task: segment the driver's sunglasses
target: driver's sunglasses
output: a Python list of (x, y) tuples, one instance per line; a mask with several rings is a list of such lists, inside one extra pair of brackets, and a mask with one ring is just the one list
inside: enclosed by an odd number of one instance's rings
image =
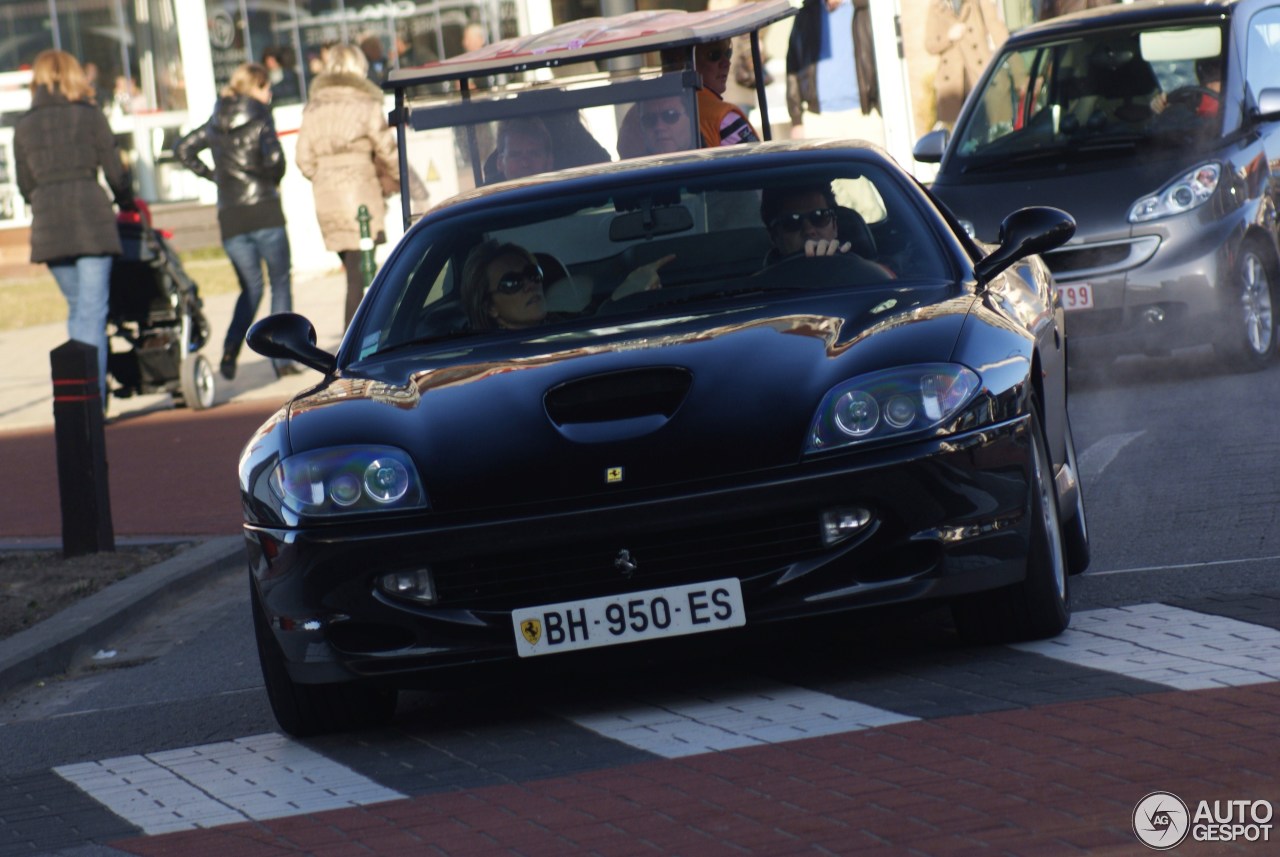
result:
[(654, 113), (642, 114), (641, 123), (644, 128), (651, 130), (657, 127), (660, 118), (665, 125), (672, 126), (678, 123), (684, 114), (680, 110), (674, 109), (669, 109)]
[(500, 293), (506, 295), (513, 295), (518, 293), (524, 288), (526, 281), (531, 281), (540, 286), (544, 283), (544, 274), (541, 268), (535, 264), (528, 264), (523, 269), (509, 272), (501, 277), (492, 293)]
[(713, 48), (707, 51), (705, 55), (707, 61), (711, 63), (717, 63), (722, 60), (731, 60), (733, 55), (733, 50), (730, 46), (729, 48)]
[(832, 223), (835, 213), (832, 208), (822, 208), (806, 212), (790, 213), (781, 214), (772, 221), (772, 226), (784, 232), (796, 232), (802, 228), (802, 222), (807, 222), (812, 228), (825, 228)]

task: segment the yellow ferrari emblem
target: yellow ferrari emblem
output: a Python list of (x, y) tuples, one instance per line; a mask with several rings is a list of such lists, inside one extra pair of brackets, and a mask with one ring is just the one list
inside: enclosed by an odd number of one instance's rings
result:
[(542, 626), (540, 620), (534, 619), (529, 619), (521, 623), (521, 632), (530, 645), (535, 645), (539, 642), (542, 632)]
[(606, 472), (606, 479), (607, 483), (615, 483), (623, 481), (624, 471), (623, 467), (609, 467)]

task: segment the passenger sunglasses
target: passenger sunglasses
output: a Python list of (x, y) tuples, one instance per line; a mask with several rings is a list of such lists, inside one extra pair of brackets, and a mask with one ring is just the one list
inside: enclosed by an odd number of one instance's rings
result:
[(723, 59), (728, 60), (732, 59), (733, 52), (733, 48), (714, 48), (707, 51), (705, 56), (708, 62), (717, 63)]
[(834, 217), (834, 211), (829, 208), (823, 208), (805, 212), (781, 214), (772, 221), (772, 226), (780, 229), (785, 232), (796, 232), (802, 228), (802, 221), (807, 223), (814, 228), (824, 228), (830, 225)]
[(684, 115), (681, 111), (674, 109), (669, 109), (654, 113), (644, 114), (641, 118), (641, 122), (644, 128), (651, 130), (657, 127), (659, 119), (665, 124), (671, 126), (676, 124)]
[(544, 273), (538, 265), (528, 264), (523, 269), (509, 272), (502, 276), (493, 292), (509, 295), (519, 293), (524, 287), (526, 281), (532, 281), (541, 286), (544, 281)]

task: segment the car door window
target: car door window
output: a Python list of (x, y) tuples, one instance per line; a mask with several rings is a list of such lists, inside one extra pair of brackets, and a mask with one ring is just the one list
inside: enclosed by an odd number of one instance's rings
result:
[(1263, 89), (1280, 87), (1280, 7), (1259, 12), (1250, 21), (1246, 49), (1246, 82), (1252, 103), (1256, 103), (1257, 96)]

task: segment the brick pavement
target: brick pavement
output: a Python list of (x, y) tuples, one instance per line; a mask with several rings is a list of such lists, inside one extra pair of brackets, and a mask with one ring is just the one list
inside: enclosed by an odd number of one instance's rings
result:
[[(1150, 791), (1171, 791), (1191, 804), (1198, 800), (1265, 799), (1280, 805), (1280, 772), (1275, 763), (1280, 734), (1280, 683), (1241, 688), (1148, 694), (907, 723), (860, 732), (669, 760), (649, 761), (581, 774), (431, 794), (351, 809), (160, 836), (113, 841), (111, 847), (144, 857), (236, 854), (241, 857), (304, 853), (314, 855), (651, 855), (787, 854), (932, 855), (1128, 855), (1144, 853), (1130, 826), (1134, 805)], [(1263, 843), (1211, 843), (1186, 840), (1176, 854), (1275, 854)]]

